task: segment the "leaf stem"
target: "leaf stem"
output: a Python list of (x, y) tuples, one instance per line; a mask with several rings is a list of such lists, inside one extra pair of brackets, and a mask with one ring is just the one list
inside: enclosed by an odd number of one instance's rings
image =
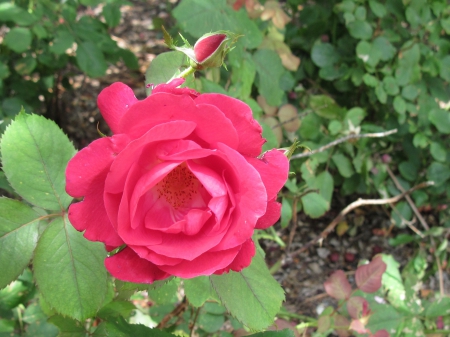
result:
[(181, 73), (178, 77), (181, 78), (186, 78), (190, 75), (194, 73), (195, 73), (196, 69), (195, 69), (191, 66), (188, 67), (188, 68)]

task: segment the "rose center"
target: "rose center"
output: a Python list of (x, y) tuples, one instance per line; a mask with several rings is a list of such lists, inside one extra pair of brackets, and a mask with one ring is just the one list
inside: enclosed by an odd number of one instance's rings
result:
[(156, 185), (156, 190), (160, 198), (164, 198), (173, 208), (177, 209), (187, 204), (197, 195), (200, 182), (198, 180), (189, 169), (185, 163), (183, 163), (170, 172), (165, 178)]

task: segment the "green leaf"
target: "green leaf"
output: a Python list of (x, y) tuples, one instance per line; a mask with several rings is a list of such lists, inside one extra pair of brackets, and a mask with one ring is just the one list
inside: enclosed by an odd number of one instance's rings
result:
[(148, 294), (151, 299), (157, 304), (161, 305), (162, 304), (174, 303), (178, 300), (177, 295), (178, 288), (179, 284), (179, 279), (173, 278), (160, 287), (153, 289), (148, 290)]
[(75, 41), (74, 37), (68, 30), (64, 28), (59, 28), (56, 34), (56, 37), (49, 49), (51, 52), (57, 55), (61, 55), (65, 53), (67, 49), (71, 48), (73, 44)]
[(75, 151), (72, 144), (55, 123), (41, 116), (22, 113), (9, 125), (1, 140), (0, 147), (2, 156), (3, 170), (11, 185), (17, 193), (33, 205), (50, 210), (65, 210), (70, 203), (72, 199), (65, 191), (65, 171), (68, 161), (74, 156)]
[(449, 134), (450, 134), (450, 111), (446, 111), (442, 109), (433, 109), (433, 110), (429, 112), (429, 119), (431, 123), (433, 123), (440, 133)]
[(275, 51), (264, 49), (256, 51), (253, 55), (253, 60), (255, 64), (257, 72), (259, 76), (259, 80), (257, 83), (259, 91), (266, 99), (268, 104), (274, 106), (278, 106), (281, 104), (281, 100), (284, 93), (279, 86), (279, 81), (284, 72), (284, 68), (281, 63), (281, 59)]
[(356, 21), (351, 22), (347, 25), (350, 35), (356, 39), (367, 40), (371, 38), (373, 33), (373, 31), (371, 25), (366, 21), (354, 20)]
[(0, 80), (7, 78), (10, 74), (10, 72), (8, 66), (4, 63), (0, 61)]
[(29, 74), (36, 68), (37, 64), (36, 58), (35, 58), (30, 55), (16, 61), (14, 67), (15, 70), (21, 75), (25, 75)]
[(329, 209), (330, 205), (320, 194), (313, 192), (305, 195), (301, 198), (303, 209), (306, 214), (312, 218), (319, 218)]
[(132, 303), (128, 301), (113, 301), (101, 308), (101, 310), (97, 313), (97, 317), (99, 317), (106, 320), (110, 317), (121, 316), (125, 318), (131, 317), (130, 316), (132, 312), (132, 311), (136, 309), (136, 308), (133, 303)]
[(344, 177), (347, 178), (351, 177), (354, 173), (354, 170), (352, 166), (351, 161), (343, 154), (341, 153), (337, 153), (332, 156), (332, 159), (338, 169), (339, 173)]
[(339, 61), (339, 54), (335, 47), (329, 43), (325, 43), (319, 42), (313, 45), (311, 52), (311, 58), (314, 63), (321, 68), (334, 65), (335, 63)]
[(321, 121), (319, 116), (315, 114), (309, 114), (304, 118), (303, 118), (299, 131), (300, 136), (305, 140), (311, 140), (317, 138), (320, 134), (320, 129)]
[(259, 46), (262, 40), (262, 34), (255, 22), (249, 19), (246, 11), (233, 11), (232, 7), (227, 5), (226, 0), (216, 0), (212, 2), (208, 0), (184, 0), (174, 9), (172, 13), (181, 29), (197, 38), (208, 32), (212, 32), (222, 30), (227, 30), (232, 31), (236, 34), (243, 35), (242, 39), (247, 48), (255, 48)]
[(121, 317), (117, 317), (117, 318), (103, 322), (100, 324), (91, 336), (94, 337), (131, 337), (173, 337), (174, 335), (164, 331), (157, 329), (151, 329), (144, 325), (140, 324), (131, 324), (127, 322)]
[(82, 323), (66, 317), (56, 315), (49, 318), (48, 322), (57, 326), (60, 332), (58, 337), (86, 337), (86, 331)]
[(283, 290), (278, 283), (274, 280), (267, 267), (261, 255), (257, 252), (250, 266), (238, 273), (231, 271), (227, 274), (219, 275), (221, 276), (213, 275), (210, 277), (212, 285), (221, 300), (222, 303), (232, 315), (245, 325), (252, 330), (263, 330), (273, 323), (275, 316), (279, 310), (284, 299), (284, 294)]
[(366, 111), (359, 107), (355, 107), (349, 110), (348, 110), (345, 116), (344, 122), (348, 124), (348, 122), (351, 122), (354, 127), (359, 126), (366, 116)]
[(294, 331), (290, 329), (286, 329), (282, 330), (274, 331), (269, 331), (261, 332), (249, 335), (252, 337), (295, 337)]
[(432, 303), (431, 304), (426, 310), (425, 313), (425, 317), (430, 318), (435, 318), (439, 316), (446, 316), (450, 314), (450, 298), (448, 297), (443, 297)]
[(376, 331), (384, 329), (388, 331), (394, 335), (402, 321), (401, 316), (395, 308), (391, 305), (385, 304), (371, 303), (370, 308), (372, 312), (368, 322), (367, 327), (370, 331)]
[(101, 308), (107, 293), (107, 274), (104, 264), (106, 253), (103, 244), (91, 242), (85, 239), (82, 234), (74, 229), (67, 217), (62, 217), (51, 222), (40, 238), (36, 249), (33, 263), (36, 281), (43, 296), (48, 304), (58, 312), (62, 314), (78, 320), (83, 320), (94, 315)]
[(380, 50), (379, 49), (374, 47), (373, 44), (372, 44), (364, 40), (359, 42), (356, 48), (356, 53), (358, 58), (372, 67), (376, 66), (380, 60), (381, 56)]
[(402, 96), (406, 99), (410, 100), (411, 101), (415, 100), (418, 95), (419, 95), (420, 91), (416, 86), (412, 85), (408, 85), (402, 88)]
[(205, 276), (201, 276), (191, 279), (187, 279), (183, 280), (185, 294), (190, 304), (196, 307), (201, 307), (208, 299), (213, 298), (217, 296), (214, 290), (211, 285), (209, 277)]
[(0, 263), (2, 271), (0, 274), (0, 289), (4, 287), (17, 278), (29, 264), (36, 246), (39, 234), (39, 214), (24, 204), (15, 200), (0, 197)]
[(448, 55), (446, 56), (440, 60), (440, 74), (441, 78), (448, 82), (450, 82), (450, 55)]
[(388, 61), (394, 57), (397, 51), (395, 47), (391, 44), (389, 40), (383, 36), (379, 36), (373, 40), (372, 44), (373, 50), (377, 50), (380, 55), (380, 59), (383, 61)]
[(78, 45), (76, 57), (77, 63), (80, 69), (84, 72), (91, 77), (99, 77), (105, 75), (108, 66), (106, 62), (103, 54), (99, 47), (94, 42), (90, 41), (86, 41), (79, 44)]
[(309, 104), (311, 108), (318, 115), (324, 118), (331, 119), (342, 119), (345, 110), (338, 106), (334, 100), (330, 97), (326, 95), (315, 95), (310, 97)]
[(160, 54), (152, 61), (146, 73), (146, 85), (149, 86), (148, 93), (149, 95), (151, 92), (151, 85), (155, 85), (168, 82), (173, 77), (177, 74), (179, 74), (181, 69), (188, 66), (186, 59), (183, 53), (175, 51)]
[(4, 37), (3, 44), (10, 48), (12, 50), (17, 53), (21, 53), (25, 51), (30, 47), (32, 40), (32, 35), (31, 31), (27, 28), (21, 27), (13, 27)]
[(317, 175), (315, 183), (316, 185), (315, 187), (319, 189), (319, 192), (322, 197), (330, 204), (334, 188), (334, 181), (332, 176), (328, 171), (324, 171)]
[(372, 75), (371, 75), (367, 73), (363, 75), (363, 80), (366, 85), (372, 87), (377, 87), (377, 86), (379, 83), (378, 79)]
[(129, 50), (125, 49), (120, 49), (120, 51), (118, 52), (121, 58), (127, 67), (132, 70), (138, 70), (139, 68), (138, 60), (135, 54)]
[(377, 1), (373, 0), (369, 0), (369, 4), (370, 8), (375, 15), (380, 18), (384, 17), (387, 13), (385, 6), (381, 3)]
[(404, 114), (406, 111), (406, 103), (404, 99), (400, 96), (396, 96), (393, 102), (394, 110), (400, 114)]
[(375, 93), (377, 97), (380, 102), (381, 103), (385, 104), (387, 101), (387, 95), (381, 84), (378, 84), (375, 89)]
[(355, 11), (355, 18), (358, 20), (363, 21), (367, 18), (366, 17), (367, 12), (365, 7), (363, 6), (358, 6)]
[(110, 3), (108, 4), (104, 5), (102, 13), (108, 26), (113, 27), (117, 26), (120, 22), (121, 16), (120, 5), (116, 3)]
[(441, 162), (445, 162), (447, 155), (447, 150), (441, 144), (436, 142), (432, 142), (430, 146), (430, 152), (434, 159)]
[(399, 88), (395, 79), (391, 76), (387, 76), (383, 78), (383, 82), (384, 88), (387, 94), (393, 96), (399, 94)]
[(399, 263), (390, 255), (383, 254), (382, 257), (383, 260), (386, 264), (387, 268), (385, 272), (382, 276), (382, 284), (384, 289), (388, 290), (387, 296), (389, 301), (395, 308), (404, 310), (409, 311), (406, 304), (405, 299), (406, 295), (405, 288), (403, 284), (402, 278), (399, 271)]
[(450, 167), (447, 165), (437, 162), (432, 162), (427, 171), (427, 179), (435, 182), (435, 185), (438, 186), (442, 184), (450, 178)]

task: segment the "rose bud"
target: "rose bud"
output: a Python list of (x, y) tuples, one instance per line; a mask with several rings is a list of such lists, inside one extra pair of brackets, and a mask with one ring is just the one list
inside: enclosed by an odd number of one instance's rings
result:
[(220, 67), (223, 63), (224, 58), (227, 52), (226, 44), (229, 40), (226, 34), (206, 34), (195, 43), (194, 48), (194, 52), (196, 59), (196, 63), (201, 65), (203, 68)]
[(189, 88), (178, 88), (185, 80), (178, 78), (169, 83), (157, 85), (150, 96), (141, 101), (136, 98), (131, 88), (122, 83), (115, 83), (103, 90), (98, 97), (99, 109), (114, 134), (110, 137), (101, 137), (80, 151), (69, 161), (66, 171), (66, 190), (69, 195), (84, 200), (71, 204), (68, 213), (71, 224), (89, 240), (102, 242), (110, 253), (105, 262), (106, 269), (117, 279), (139, 283), (148, 283), (174, 276), (185, 278), (239, 271), (250, 265), (256, 250), (252, 237), (254, 229), (264, 229), (273, 225), (280, 217), (281, 205), (276, 199), (288, 176), (289, 162), (283, 151), (274, 149), (261, 154), (263, 143), (262, 128), (253, 117), (251, 108), (240, 100), (221, 94), (201, 94)]

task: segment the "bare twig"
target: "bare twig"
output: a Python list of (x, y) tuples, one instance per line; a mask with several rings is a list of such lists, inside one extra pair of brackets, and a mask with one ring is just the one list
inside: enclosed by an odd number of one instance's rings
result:
[[(443, 270), (441, 262), (439, 256), (437, 252), (436, 245), (434, 238), (430, 236), (431, 246), (432, 244), (434, 254), (436, 259), (436, 263), (438, 268), (439, 283), (440, 293), (443, 297), (445, 294), (443, 276)], [(416, 216), (419, 220), (423, 227), (427, 230), (429, 230), (429, 226), (417, 208), (414, 202), (409, 195), (406, 195), (405, 198)], [(390, 168), (386, 165), (387, 172), (392, 180), (399, 191), (404, 192), (403, 188), (395, 176)], [(424, 237), (422, 233), (420, 233), (422, 238)]]
[(166, 325), (172, 318), (181, 316), (187, 308), (188, 306), (186, 299), (186, 297), (184, 297), (182, 301), (179, 303), (177, 307), (164, 317), (161, 321), (157, 326), (158, 329), (164, 328)]
[(416, 190), (420, 189), (434, 185), (434, 182), (428, 181), (417, 185), (406, 191), (396, 196), (390, 198), (380, 199), (359, 199), (346, 207), (342, 210), (339, 214), (322, 232), (318, 237), (312, 240), (306, 244), (301, 248), (295, 251), (290, 254), (291, 257), (299, 254), (305, 251), (318, 242), (326, 238), (329, 233), (334, 230), (337, 224), (343, 219), (346, 214), (359, 207), (367, 205), (379, 205), (396, 203), (407, 195), (411, 193)]
[[(422, 225), (425, 229), (425, 230), (429, 230), (429, 226), (428, 225), (415, 205), (413, 201), (409, 195), (406, 195), (405, 198), (408, 203), (412, 209), (414, 213)], [(400, 192), (404, 192), (403, 188), (391, 170), (387, 164), (386, 166), (387, 172), (397, 188)]]
[(298, 154), (291, 156), (291, 160), (310, 156), (324, 151), (331, 147), (335, 146), (339, 144), (347, 141), (351, 139), (368, 138), (379, 138), (388, 136), (397, 132), (397, 129), (393, 129), (388, 131), (375, 133), (359, 134), (351, 134), (347, 136), (338, 139), (315, 150), (305, 153)]

